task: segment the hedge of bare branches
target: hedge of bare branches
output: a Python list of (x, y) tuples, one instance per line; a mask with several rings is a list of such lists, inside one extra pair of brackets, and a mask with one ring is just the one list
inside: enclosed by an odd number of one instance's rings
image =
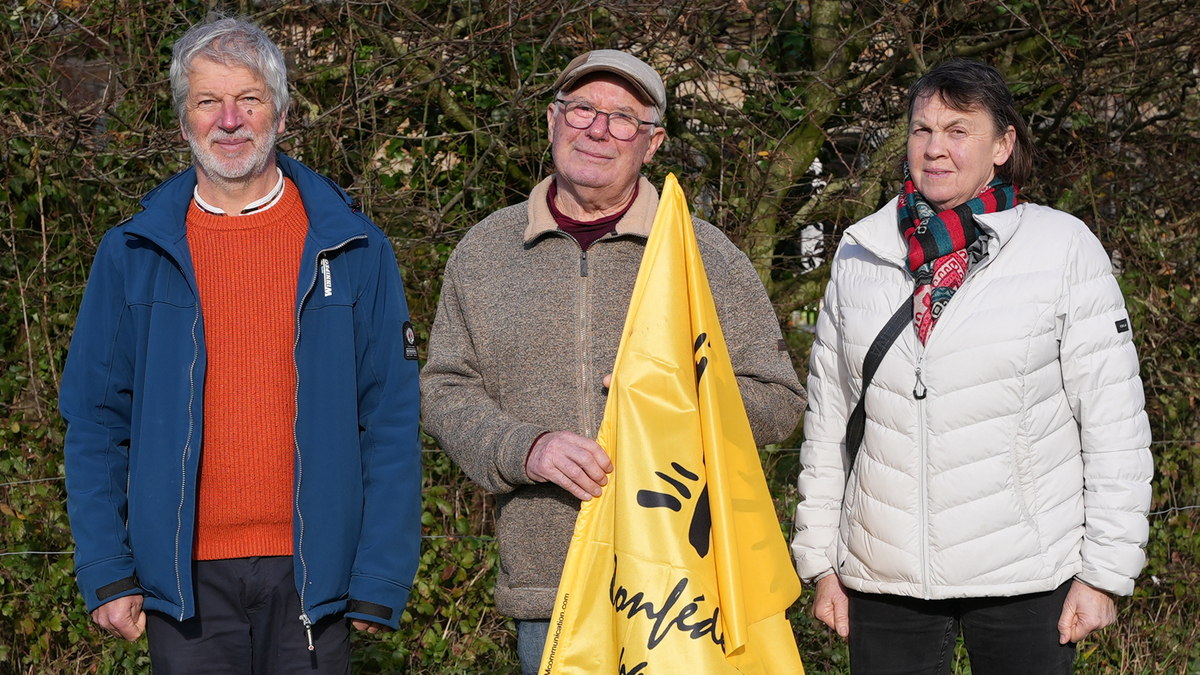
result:
[[(648, 174), (655, 183), (676, 172), (696, 212), (721, 227), (748, 253), (765, 281), (803, 377), (811, 337), (805, 325), (827, 277), (824, 258), (846, 226), (879, 207), (896, 192), (905, 138), (903, 95), (912, 78), (951, 55), (991, 61), (1005, 73), (1035, 134), (1040, 161), (1021, 198), (1065, 209), (1088, 222), (1111, 252), (1133, 316), (1156, 442), (1155, 508), (1146, 576), (1134, 597), (1121, 603), (1122, 622), (1081, 646), (1080, 673), (1194, 672), (1200, 667), (1197, 506), (1200, 502), (1200, 419), (1195, 411), (1200, 354), (1196, 185), (1200, 184), (1200, 0), (1024, 0), (919, 2), (915, 0), (701, 0), (668, 2), (496, 0), (250, 3), (11, 0), (3, 4), (0, 116), (4, 158), (0, 187), (0, 401), (0, 575), (0, 673), (149, 672), (144, 645), (117, 645), (91, 628), (73, 584), (62, 475), (62, 425), (55, 410), (58, 381), (92, 255), (103, 232), (137, 210), (140, 195), (190, 162), (170, 107), (166, 73), (173, 40), (215, 8), (258, 20), (286, 49), (295, 96), (281, 146), (351, 191), (394, 241), (420, 336), (428, 335), (447, 255), (467, 228), (498, 207), (518, 202), (551, 168), (545, 140), (545, 112), (556, 72), (581, 50), (603, 47), (629, 50), (658, 67), (669, 85), (668, 142)], [(516, 672), (510, 625), (490, 608), (497, 557), (491, 537), (491, 502), (431, 444), (427, 448), (423, 564), (400, 632), (357, 639), (359, 672)], [(809, 672), (847, 672), (845, 648), (803, 613), (806, 595), (792, 614)], [(796, 456), (785, 448), (763, 453), (782, 519), (795, 503)]]

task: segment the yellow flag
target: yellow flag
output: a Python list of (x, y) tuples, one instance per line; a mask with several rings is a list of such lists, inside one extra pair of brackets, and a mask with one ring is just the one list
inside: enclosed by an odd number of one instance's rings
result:
[(727, 673), (775, 675), (804, 673), (786, 611), (801, 591), (768, 490), (718, 320), (685, 198), (674, 175), (667, 178), (629, 307), (598, 442), (609, 452), (615, 468), (601, 497), (585, 502), (580, 512), (561, 581), (540, 672), (544, 675), (700, 675)]

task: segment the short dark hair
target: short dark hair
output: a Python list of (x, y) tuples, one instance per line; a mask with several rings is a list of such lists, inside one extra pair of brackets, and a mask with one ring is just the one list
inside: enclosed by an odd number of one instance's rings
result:
[(997, 135), (1003, 135), (1011, 125), (1015, 131), (1016, 140), (1011, 154), (1007, 161), (997, 169), (997, 175), (1016, 186), (1025, 185), (1032, 173), (1034, 150), (1031, 136), (1025, 122), (1017, 109), (1011, 92), (999, 71), (991, 65), (974, 60), (956, 58), (943, 62), (918, 79), (910, 86), (908, 94), (908, 115), (911, 119), (917, 100), (936, 95), (949, 107), (962, 112), (983, 111), (988, 113), (992, 119)]

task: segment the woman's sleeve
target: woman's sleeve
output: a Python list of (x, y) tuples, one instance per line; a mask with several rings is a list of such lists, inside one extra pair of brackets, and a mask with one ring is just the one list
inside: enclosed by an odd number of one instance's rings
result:
[(795, 532), (791, 545), (799, 576), (808, 584), (832, 571), (835, 564), (838, 532), (846, 474), (844, 440), (849, 407), (849, 376), (843, 357), (841, 342), (837, 288), (838, 263), (836, 256), (818, 320), (815, 339), (812, 347), (807, 385), (809, 397), (804, 423), (804, 440), (800, 453), (801, 469), (798, 480), (800, 500), (795, 512)]
[(1149, 449), (1151, 438), (1137, 356), (1132, 337), (1132, 326), (1119, 285), (1112, 273), (1109, 258), (1098, 240), (1081, 225), (1071, 245), (1066, 294), (1059, 309), (1060, 351), (1064, 389), (1080, 430), (1084, 478), (1085, 531), (1081, 550), (1083, 569), (1077, 578), (1094, 587), (1120, 595), (1130, 595), (1146, 559), (1142, 550), (1148, 539), (1147, 515), (1151, 499), (1152, 458)]

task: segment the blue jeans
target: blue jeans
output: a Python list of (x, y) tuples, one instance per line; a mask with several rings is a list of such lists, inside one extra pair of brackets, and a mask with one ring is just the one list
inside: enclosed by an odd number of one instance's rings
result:
[(1073, 670), (1075, 644), (1060, 645), (1057, 625), (1071, 580), (1054, 591), (1010, 597), (924, 600), (900, 596), (862, 593), (849, 590), (849, 645), (852, 675), (949, 675), (954, 661), (954, 652), (961, 627), (973, 675), (1069, 675)]
[(522, 675), (536, 675), (539, 670), (550, 624), (548, 620), (517, 620), (517, 649)]

